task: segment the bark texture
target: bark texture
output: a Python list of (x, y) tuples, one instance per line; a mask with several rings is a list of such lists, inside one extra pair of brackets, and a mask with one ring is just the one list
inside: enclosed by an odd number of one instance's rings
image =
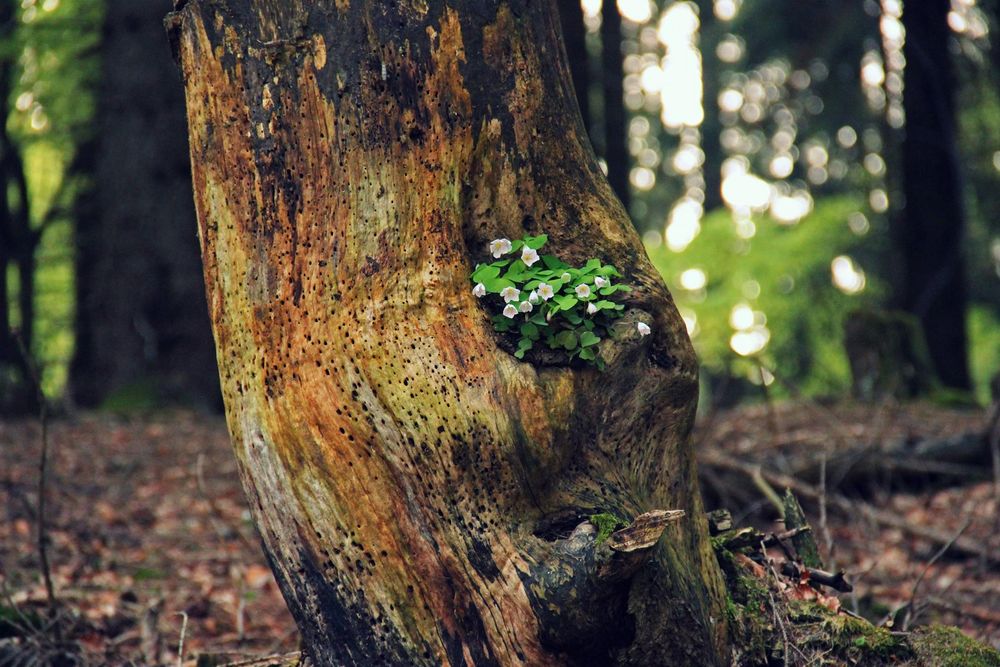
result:
[[(682, 321), (588, 145), (573, 95), (554, 2), (190, 0), (167, 20), (185, 76), (193, 171), (205, 276), (229, 426), (246, 489), (268, 556), (312, 658), (322, 665), (561, 665), (565, 664), (706, 665), (727, 663), (722, 581), (707, 540), (689, 437), (696, 403), (696, 361)], [(571, 263), (598, 257), (617, 266), (633, 287), (619, 340), (602, 342), (607, 371), (519, 362), (502, 345), (467, 280), (476, 261), (486, 260), (488, 240), (542, 232), (551, 238), (545, 249)], [(602, 542), (587, 516), (611, 513), (634, 524)], [(632, 333), (639, 314), (654, 321), (653, 336)]]

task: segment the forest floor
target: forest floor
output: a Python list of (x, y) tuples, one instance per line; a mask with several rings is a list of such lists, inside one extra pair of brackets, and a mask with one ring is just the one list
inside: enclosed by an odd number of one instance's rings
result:
[[(139, 417), (84, 414), (50, 423), (48, 551), (62, 629), (90, 664), (176, 664), (181, 636), (186, 665), (207, 653), (229, 661), (297, 650), (298, 636), (260, 549), (241, 490), (223, 420), (187, 412), (163, 412)], [(969, 545), (981, 545), (984, 553), (1000, 553), (994, 486), (987, 461), (980, 473), (953, 472), (950, 485), (900, 484), (884, 471), (842, 489), (826, 478), (821, 504), (806, 505), (829, 569), (843, 568), (856, 590), (840, 597), (842, 606), (878, 621), (912, 603), (919, 623), (952, 623), (980, 640), (1000, 647), (1000, 564), (967, 553)], [(958, 411), (926, 406), (821, 405), (803, 402), (735, 409), (706, 418), (696, 434), (700, 456), (724, 455), (786, 473), (845, 447), (948, 437), (984, 429), (987, 417), (983, 411)], [(0, 637), (46, 615), (46, 597), (36, 545), (37, 492), (40, 428), (35, 420), (0, 422)], [(730, 475), (706, 464), (702, 477), (710, 509), (724, 503), (737, 520), (775, 531), (776, 512), (765, 499), (768, 483)], [(871, 520), (870, 508), (947, 535), (959, 535), (965, 550), (914, 536), (910, 531)], [(825, 502), (842, 491), (850, 494), (859, 511), (843, 512)], [(39, 634), (32, 645), (39, 651), (55, 649)]]

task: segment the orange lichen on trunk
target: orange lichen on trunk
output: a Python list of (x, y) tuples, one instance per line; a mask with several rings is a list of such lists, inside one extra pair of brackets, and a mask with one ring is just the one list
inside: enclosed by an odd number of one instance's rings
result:
[[(189, 0), (176, 21), (186, 88), (199, 230), (230, 431), (253, 512), (283, 592), (319, 664), (564, 664), (582, 659), (563, 645), (544, 609), (554, 604), (534, 578), (564, 552), (544, 526), (610, 509), (630, 518), (654, 509), (685, 509), (685, 518), (667, 529), (639, 588), (618, 582), (603, 592), (638, 615), (596, 650), (624, 664), (654, 664), (668, 654), (719, 658), (725, 637), (719, 579), (707, 547), (688, 438), (697, 393), (694, 358), (680, 318), (627, 218), (598, 171), (574, 109), (552, 7), (455, 8), (416, 2), (394, 9), (375, 2), (327, 2), (311, 8), (261, 0)], [(657, 331), (646, 340), (623, 338), (607, 371), (520, 363), (501, 346), (467, 279), (489, 238), (544, 230), (555, 252), (571, 261), (597, 255), (619, 267), (636, 289), (628, 305), (650, 313)], [(663, 619), (684, 624), (675, 637), (662, 636)]]

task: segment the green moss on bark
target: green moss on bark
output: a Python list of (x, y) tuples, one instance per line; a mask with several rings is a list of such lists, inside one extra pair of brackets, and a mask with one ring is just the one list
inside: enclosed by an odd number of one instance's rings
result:
[(607, 540), (616, 530), (627, 527), (629, 523), (610, 513), (600, 513), (589, 516), (589, 520), (597, 529), (596, 544), (601, 544)]

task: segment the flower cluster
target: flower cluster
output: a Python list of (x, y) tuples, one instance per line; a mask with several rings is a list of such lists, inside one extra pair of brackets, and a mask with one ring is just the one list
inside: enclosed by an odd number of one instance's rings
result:
[[(581, 268), (573, 268), (551, 255), (540, 255), (539, 251), (547, 241), (547, 236), (541, 235), (513, 241), (503, 238), (489, 242), (489, 251), (496, 261), (477, 265), (471, 277), (474, 295), (479, 298), (488, 297), (500, 312), (492, 317), (494, 328), (500, 332), (515, 332), (518, 336), (515, 357), (521, 358), (538, 343), (544, 343), (549, 349), (565, 351), (569, 359), (578, 358), (603, 368), (596, 346), (607, 333), (611, 322), (621, 316), (624, 306), (610, 299), (613, 294), (630, 290), (626, 284), (613, 284), (613, 279), (621, 276), (614, 266), (604, 265), (597, 259), (591, 259)], [(647, 335), (650, 331), (647, 325), (638, 323), (639, 335)]]

